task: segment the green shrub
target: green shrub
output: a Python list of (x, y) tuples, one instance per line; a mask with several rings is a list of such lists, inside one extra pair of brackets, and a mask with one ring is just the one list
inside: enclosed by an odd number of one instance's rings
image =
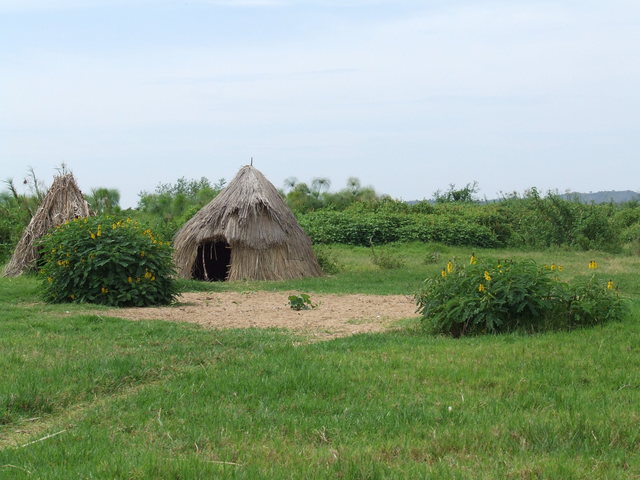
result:
[(319, 264), (322, 270), (325, 274), (332, 275), (336, 274), (343, 270), (343, 265), (338, 261), (330, 247), (322, 245), (314, 245), (313, 249)]
[(383, 269), (388, 270), (397, 269), (401, 268), (405, 266), (405, 262), (399, 257), (394, 255), (386, 249), (376, 249), (372, 242), (370, 245), (371, 256), (373, 264)]
[(640, 241), (640, 223), (636, 223), (638, 224), (633, 224), (623, 229), (621, 233), (622, 241), (626, 243), (634, 243)]
[(424, 265), (436, 264), (440, 262), (441, 260), (441, 253), (437, 251), (430, 251), (426, 256), (423, 261)]
[(0, 206), (0, 265), (10, 258), (13, 251), (21, 236), (24, 229), (28, 224), (30, 220), (30, 215), (27, 209), (21, 208), (17, 205), (5, 201)]
[(621, 319), (625, 313), (625, 306), (615, 291), (615, 287), (611, 281), (606, 282), (607, 286), (603, 286), (604, 282), (601, 281), (597, 275), (592, 275), (586, 280), (578, 281), (574, 284), (568, 286), (565, 290), (562, 302), (564, 307), (564, 326), (571, 328), (581, 326), (587, 326)]
[(534, 261), (503, 260), (499, 262), (485, 262), (466, 265), (456, 264), (450, 261), (440, 274), (426, 280), (422, 291), (415, 296), (425, 329), (458, 337), (471, 334), (496, 333), (520, 330), (529, 332), (585, 326), (622, 318), (624, 311), (624, 305), (615, 291), (607, 288), (607, 282), (599, 281), (595, 273), (587, 282), (570, 285), (559, 280), (555, 265), (550, 268), (539, 267)]
[(172, 250), (168, 242), (159, 241), (151, 230), (130, 219), (118, 220), (108, 217), (93, 217), (73, 220), (56, 228), (42, 240), (43, 265), (41, 271), (43, 282), (43, 293), (45, 300), (52, 303), (73, 302), (84, 302), (118, 306), (145, 306), (171, 303), (177, 292), (171, 255)]
[(496, 235), (488, 227), (466, 220), (463, 216), (420, 214), (379, 213), (361, 213), (329, 211), (325, 210), (306, 214), (299, 217), (300, 224), (314, 242), (320, 244), (337, 243), (362, 246), (368, 246), (371, 241), (377, 245), (386, 243), (419, 241), (426, 242), (439, 242), (449, 245), (467, 245), (490, 248), (499, 245)]

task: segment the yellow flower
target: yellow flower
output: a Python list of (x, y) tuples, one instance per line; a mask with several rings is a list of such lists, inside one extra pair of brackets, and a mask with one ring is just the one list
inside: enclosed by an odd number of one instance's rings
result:
[(488, 282), (492, 280), (492, 278), (489, 273), (490, 272), (486, 271), (484, 273), (484, 277), (487, 282), (488, 280)]
[(559, 270), (557, 271), (561, 271), (560, 272), (564, 270), (564, 266), (560, 265), (558, 265), (557, 269)]
[(140, 254), (141, 257), (144, 257), (145, 256), (145, 252), (143, 251), (141, 251)]
[(49, 283), (52, 283), (53, 282), (53, 278), (52, 277), (48, 277), (47, 279)]
[(102, 232), (102, 228), (101, 225), (102, 224), (98, 225), (98, 227), (97, 231), (96, 236), (100, 237)]
[(109, 290), (107, 289), (109, 288), (103, 287), (101, 289), (101, 293), (103, 294), (107, 294)]
[(444, 268), (441, 272), (441, 275), (443, 278), (447, 276), (447, 273), (445, 269)]
[(133, 281), (132, 277), (130, 276), (127, 278), (128, 282), (128, 283), (132, 283)]
[(550, 267), (551, 271), (555, 271), (557, 267), (556, 266), (553, 262)]
[(486, 290), (485, 286), (481, 283), (480, 282), (478, 289), (479, 292), (484, 292)]
[(596, 261), (592, 260), (589, 264), (589, 269), (597, 269), (598, 267), (598, 265)]
[(450, 260), (447, 264), (447, 273), (451, 273), (453, 270), (453, 264)]
[(474, 265), (475, 264), (477, 263), (477, 259), (474, 253), (473, 252), (470, 258), (470, 264)]
[(91, 239), (95, 239), (96, 237), (94, 233), (93, 232), (89, 232), (90, 234)]
[(607, 284), (607, 289), (611, 290), (614, 289), (614, 284), (612, 280), (609, 280)]

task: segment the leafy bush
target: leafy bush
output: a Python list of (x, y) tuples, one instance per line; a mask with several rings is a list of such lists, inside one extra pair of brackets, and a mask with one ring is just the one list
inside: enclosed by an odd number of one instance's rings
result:
[(0, 265), (9, 259), (16, 245), (19, 240), (24, 229), (27, 225), (30, 218), (25, 210), (21, 210), (17, 208), (10, 208), (6, 206), (0, 205)]
[(441, 215), (402, 214), (392, 213), (360, 213), (328, 211), (324, 210), (301, 215), (299, 219), (301, 225), (315, 243), (325, 244), (334, 243), (367, 246), (372, 242), (376, 244), (417, 241), (430, 242), (439, 242), (449, 245), (468, 245), (491, 248), (499, 245), (496, 235), (486, 226), (467, 221), (463, 218)]
[(424, 328), (437, 333), (446, 333), (456, 337), (472, 334), (508, 332), (517, 330), (532, 331), (569, 328), (620, 319), (624, 313), (624, 306), (616, 292), (592, 275), (588, 282), (572, 285), (560, 281), (554, 264), (549, 268), (540, 267), (533, 261), (504, 260), (499, 262), (486, 262), (462, 265), (451, 262), (436, 276), (425, 281), (424, 288), (416, 297)]
[(424, 265), (436, 264), (440, 262), (441, 258), (441, 253), (437, 251), (431, 251), (431, 252), (427, 254), (423, 261)]
[(316, 308), (317, 305), (312, 302), (310, 296), (303, 293), (299, 295), (291, 295), (288, 297), (289, 303), (290, 308), (297, 311), (303, 310), (307, 310), (311, 309)]
[(54, 303), (71, 302), (86, 302), (117, 306), (145, 306), (171, 303), (177, 292), (171, 255), (172, 250), (168, 242), (159, 241), (151, 230), (130, 219), (118, 220), (106, 216), (77, 219), (59, 226), (42, 240), (43, 265), (41, 269), (44, 297), (46, 301)]
[(9, 259), (25, 228), (31, 219), (32, 213), (37, 208), (39, 199), (33, 197), (19, 196), (16, 191), (15, 198), (6, 193), (0, 193), (0, 265)]
[(313, 247), (316, 258), (322, 270), (325, 274), (332, 275), (339, 273), (343, 269), (343, 265), (338, 261), (333, 252), (329, 247), (322, 245), (314, 245)]
[(383, 269), (388, 270), (397, 269), (401, 268), (405, 266), (405, 262), (400, 258), (394, 255), (387, 250), (383, 249), (376, 249), (371, 242), (370, 247), (371, 255), (373, 264)]
[(621, 233), (621, 237), (623, 242), (628, 243), (632, 243), (640, 241), (640, 223), (636, 223), (638, 224), (633, 224), (623, 229)]
[(607, 287), (603, 287), (603, 282), (596, 275), (592, 275), (585, 281), (579, 281), (572, 285), (568, 285), (564, 292), (563, 304), (565, 308), (564, 315), (565, 326), (571, 328), (581, 326), (587, 326), (621, 319), (625, 313), (625, 306), (615, 291), (615, 287), (611, 281), (607, 281)]

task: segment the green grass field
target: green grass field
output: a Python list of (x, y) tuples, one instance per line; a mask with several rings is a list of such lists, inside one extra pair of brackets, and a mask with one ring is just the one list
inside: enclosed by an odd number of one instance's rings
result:
[[(587, 275), (587, 263), (594, 258), (600, 265), (600, 274), (613, 279), (632, 305), (626, 321), (589, 329), (529, 336), (507, 335), (455, 339), (426, 336), (414, 328), (381, 334), (369, 334), (310, 344), (281, 330), (209, 330), (168, 322), (135, 322), (83, 314), (83, 306), (41, 304), (35, 278), (0, 279), (0, 479), (95, 479), (304, 478), (381, 479), (395, 478), (640, 479), (640, 258), (592, 252), (559, 251), (531, 252), (494, 250), (474, 252), (484, 257), (533, 257), (537, 262), (563, 264), (566, 279)], [(368, 249), (336, 246), (332, 250), (345, 269), (335, 276), (292, 282), (216, 284), (183, 283), (183, 289), (240, 290), (297, 290), (301, 292), (412, 293), (426, 276), (437, 273), (450, 256), (466, 260), (470, 251), (433, 245), (387, 246), (404, 259), (404, 269), (382, 270), (372, 264)], [(441, 256), (437, 263), (424, 263), (436, 252)]]

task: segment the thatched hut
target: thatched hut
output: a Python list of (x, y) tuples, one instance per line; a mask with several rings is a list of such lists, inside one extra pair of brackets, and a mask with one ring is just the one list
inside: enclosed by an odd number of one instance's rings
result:
[(245, 166), (219, 195), (203, 208), (178, 231), (174, 239), (174, 257), (179, 277), (206, 280), (279, 280), (321, 275), (322, 273), (312, 249), (311, 241), (301, 228), (290, 210), (274, 186), (253, 166)]
[(47, 233), (51, 228), (78, 217), (85, 217), (93, 214), (90, 209), (71, 172), (63, 174), (55, 177), (53, 182), (37, 211), (24, 231), (20, 240), (17, 245), (13, 254), (3, 273), (4, 276), (13, 277), (18, 276), (24, 272), (35, 268), (39, 257), (37, 241)]

